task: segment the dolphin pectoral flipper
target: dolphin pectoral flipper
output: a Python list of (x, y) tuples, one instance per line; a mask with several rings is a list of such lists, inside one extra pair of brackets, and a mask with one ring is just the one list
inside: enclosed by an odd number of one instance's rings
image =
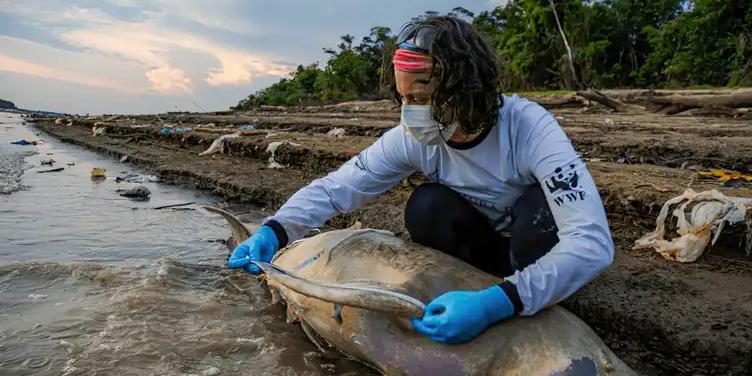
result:
[(284, 287), (301, 294), (338, 305), (354, 307), (404, 317), (414, 317), (422, 315), (426, 304), (410, 296), (397, 292), (377, 287), (348, 285), (348, 284), (317, 281), (299, 277), (272, 264), (261, 262), (253, 262), (265, 273), (267, 282)]
[(203, 206), (203, 208), (210, 212), (214, 213), (219, 214), (225, 218), (229, 223), (231, 228), (232, 236), (236, 244), (240, 244), (241, 243), (251, 236), (250, 231), (236, 216), (224, 210), (215, 207), (207, 206)]

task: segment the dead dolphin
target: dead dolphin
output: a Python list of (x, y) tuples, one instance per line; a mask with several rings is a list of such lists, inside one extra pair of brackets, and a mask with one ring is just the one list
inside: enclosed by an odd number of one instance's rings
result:
[(141, 201), (148, 200), (151, 193), (149, 189), (143, 186), (139, 185), (128, 189), (117, 189), (116, 191), (120, 196), (127, 197), (132, 199)]
[[(389, 375), (557, 375), (635, 375), (634, 371), (624, 364), (583, 321), (559, 306), (553, 306), (532, 317), (519, 317), (494, 325), (470, 342), (457, 345), (448, 345), (436, 343), (412, 330), (408, 318), (422, 314), (423, 304), (449, 290), (479, 290), (501, 280), (453, 257), (430, 248), (403, 240), (386, 231), (367, 229), (346, 229), (326, 232), (291, 244), (277, 253), (271, 263), (256, 263), (265, 272), (264, 277), (275, 299), (282, 299), (287, 306), (288, 322), (299, 321), (307, 335), (324, 352), (337, 351)], [(220, 214), (229, 221), (234, 239), (241, 243), (251, 233), (235, 216), (220, 209), (206, 207), (209, 211)]]

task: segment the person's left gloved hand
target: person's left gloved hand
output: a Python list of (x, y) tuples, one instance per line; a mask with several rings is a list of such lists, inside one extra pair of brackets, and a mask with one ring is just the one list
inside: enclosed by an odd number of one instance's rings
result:
[(411, 322), (415, 330), (428, 336), (433, 340), (439, 342), (453, 344), (465, 342), (475, 337), (492, 324), (510, 317), (515, 313), (514, 305), (500, 286), (494, 285), (484, 290), (478, 291), (451, 291), (443, 294), (435, 299), (425, 308), (423, 318), (413, 318)]
[(227, 264), (230, 269), (242, 269), (257, 276), (262, 270), (252, 262), (254, 261), (271, 262), (273, 255), (279, 250), (279, 241), (273, 229), (267, 225), (262, 225), (256, 233), (244, 241), (235, 248), (229, 258)]

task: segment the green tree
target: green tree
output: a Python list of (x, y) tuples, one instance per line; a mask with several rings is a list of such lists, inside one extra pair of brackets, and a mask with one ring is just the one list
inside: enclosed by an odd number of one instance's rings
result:
[(749, 83), (749, 70), (750, 52), (749, 39), (752, 28), (752, 10), (750, 10), (750, 0), (697, 0), (691, 3), (691, 7), (672, 20), (659, 27), (647, 25), (644, 29), (648, 36), (652, 51), (640, 73), (647, 81), (674, 86), (699, 85), (703, 84), (718, 85)]

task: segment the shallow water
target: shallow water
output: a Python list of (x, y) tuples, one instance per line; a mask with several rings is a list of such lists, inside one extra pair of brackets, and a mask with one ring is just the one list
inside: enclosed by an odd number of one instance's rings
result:
[[(284, 308), (272, 305), (266, 290), (247, 274), (225, 269), (226, 248), (222, 240), (230, 234), (225, 221), (200, 209), (201, 204), (222, 205), (217, 199), (163, 183), (146, 183), (153, 195), (149, 201), (139, 202), (120, 197), (114, 190), (135, 185), (115, 182), (114, 177), (128, 173), (146, 173), (126, 164), (53, 140), (25, 125), (19, 116), (0, 113), (0, 188), (9, 193), (0, 194), (0, 375), (117, 375), (360, 374), (371, 371), (352, 361), (324, 359), (297, 326), (285, 323)], [(257, 225), (264, 213), (233, 205), (233, 211), (247, 211), (243, 218)], [(108, 178), (100, 183), (91, 180), (89, 174), (93, 166), (106, 167)], [(23, 138), (46, 141), (38, 146), (10, 146), (9, 141)], [(177, 209), (154, 210), (156, 206), (192, 202), (196, 203)], [(54, 167), (65, 167), (62, 172), (36, 173)], [(54, 166), (40, 166), (43, 159), (55, 159)]]

